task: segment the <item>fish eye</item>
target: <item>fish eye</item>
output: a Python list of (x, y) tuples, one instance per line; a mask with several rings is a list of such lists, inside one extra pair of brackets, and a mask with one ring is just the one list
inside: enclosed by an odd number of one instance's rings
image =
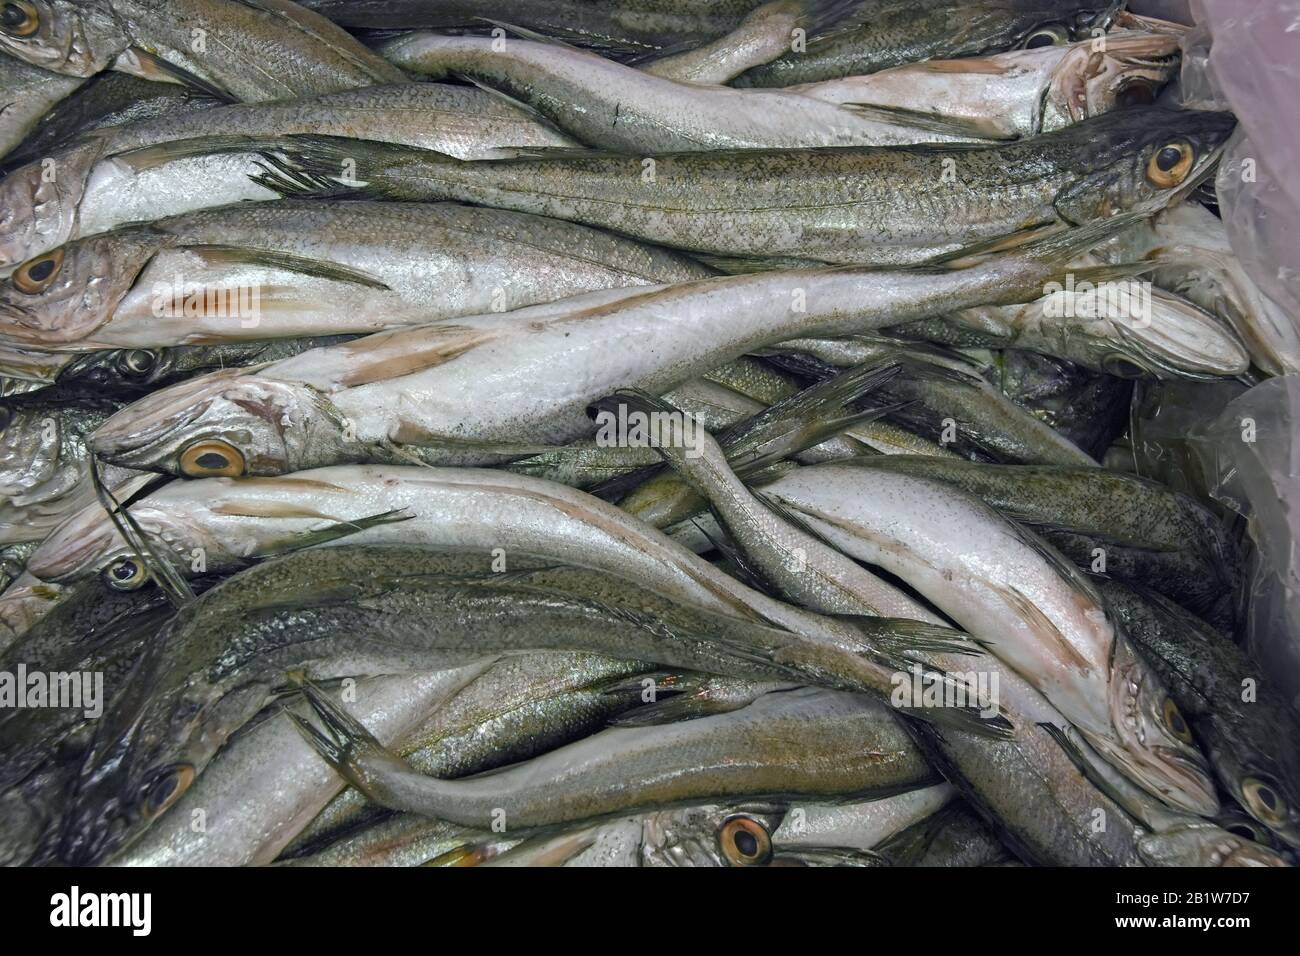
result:
[(220, 439), (206, 439), (192, 443), (183, 450), (180, 457), (180, 471), (186, 476), (194, 478), (213, 477), (241, 477), (245, 469), (245, 458), (234, 446)]
[(143, 804), (143, 810), (147, 818), (151, 819), (157, 817), (175, 803), (188, 788), (195, 778), (195, 770), (191, 764), (176, 764), (157, 774), (146, 788)]
[(1266, 823), (1277, 826), (1286, 820), (1287, 814), (1287, 807), (1274, 782), (1266, 778), (1248, 777), (1243, 780), (1242, 787), (1243, 797), (1251, 814)]
[(724, 821), (719, 831), (719, 842), (723, 856), (731, 865), (740, 866), (758, 865), (767, 862), (771, 855), (772, 849), (770, 837), (766, 829), (759, 823), (751, 818), (743, 816), (733, 816)]
[(1162, 706), (1162, 715), (1166, 727), (1175, 738), (1184, 743), (1190, 745), (1194, 742), (1190, 729), (1174, 701), (1166, 696)]
[(1029, 34), (1024, 43), (1026, 49), (1042, 48), (1067, 42), (1068, 36), (1065, 30), (1059, 26), (1041, 27)]
[(103, 579), (107, 586), (114, 590), (121, 591), (130, 591), (137, 590), (146, 583), (149, 577), (148, 573), (138, 560), (132, 557), (123, 557), (108, 565), (102, 572)]
[(47, 290), (58, 275), (64, 260), (64, 253), (61, 248), (50, 253), (30, 260), (17, 268), (13, 274), (12, 279), (14, 286), (21, 292), (28, 295), (37, 295)]
[(1162, 145), (1151, 157), (1147, 165), (1146, 176), (1148, 181), (1159, 188), (1170, 188), (1180, 185), (1187, 177), (1194, 161), (1194, 152), (1190, 144), (1184, 141)]
[(1125, 109), (1140, 106), (1150, 105), (1154, 103), (1156, 98), (1155, 90), (1150, 84), (1142, 82), (1134, 82), (1127, 86), (1116, 95), (1116, 108)]
[(117, 359), (118, 368), (124, 374), (132, 376), (142, 376), (148, 374), (156, 364), (157, 358), (153, 352), (141, 349), (134, 349), (120, 353)]
[(26, 0), (10, 0), (10, 2), (5, 2), (0, 10), (0, 30), (12, 36), (21, 37), (27, 37), (35, 33), (39, 26), (39, 15), (34, 6)]

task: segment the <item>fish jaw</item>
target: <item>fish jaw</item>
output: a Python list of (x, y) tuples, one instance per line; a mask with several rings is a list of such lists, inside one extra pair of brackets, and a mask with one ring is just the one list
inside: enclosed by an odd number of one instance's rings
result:
[(76, 230), (79, 208), (93, 168), (103, 148), (97, 140), (91, 140), (65, 150), (53, 157), (28, 164), (8, 174), (0, 183), (0, 270), (8, 270), (29, 259), (59, 246), (71, 239)]
[[(239, 476), (270, 476), (343, 461), (364, 459), (366, 449), (352, 438), (349, 423), (324, 394), (309, 385), (281, 381), (239, 369), (212, 373), (160, 390), (121, 410), (102, 424), (87, 440), (91, 451), (106, 461), (129, 467), (190, 477)], [(226, 447), (229, 467), (210, 468), (186, 462), (186, 452), (214, 442)]]
[(1109, 687), (1110, 733), (1102, 734), (1079, 728), (1090, 744), (1114, 765), (1124, 770), (1130, 779), (1171, 806), (1207, 817), (1219, 813), (1219, 801), (1207, 762), (1191, 741), (1190, 732), (1183, 727), (1183, 740), (1168, 726), (1167, 709), (1173, 704), (1156, 676), (1137, 655), (1126, 637), (1117, 632), (1112, 653)]
[(0, 31), (0, 50), (31, 64), (59, 74), (78, 77), (90, 77), (108, 68), (118, 56), (130, 46), (130, 38), (107, 2), (77, 0), (28, 0), (37, 21), (36, 29), (25, 36), (7, 31)]

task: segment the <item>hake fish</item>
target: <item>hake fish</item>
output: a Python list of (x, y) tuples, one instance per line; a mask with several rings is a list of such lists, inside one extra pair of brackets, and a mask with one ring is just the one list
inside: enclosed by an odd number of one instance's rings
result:
[(0, 49), (33, 65), (67, 76), (85, 78), (110, 68), (150, 79), (186, 83), (230, 100), (261, 101), (402, 81), (401, 73), (323, 17), (293, 3), (276, 0), (20, 0), (6, 4), (0, 24)]
[(29, 260), (68, 241), (136, 221), (153, 220), (230, 203), (278, 198), (279, 194), (254, 181), (266, 164), (257, 151), (285, 133), (335, 135), (423, 147), (466, 159), (508, 157), (511, 147), (560, 147), (577, 144), (532, 117), (479, 90), (436, 83), (400, 83), (262, 104), (232, 104), (181, 115), (170, 114), (97, 130), (11, 171), (0, 184), (0, 269)]
[(284, 172), (270, 171), (261, 182), (291, 196), (358, 192), (390, 199), (466, 201), (568, 219), (729, 261), (737, 271), (759, 263), (916, 264), (990, 245), (1006, 245), (1049, 230), (1096, 221), (1121, 213), (1151, 213), (1175, 201), (1210, 174), (1236, 121), (1231, 114), (1150, 108), (1106, 113), (1031, 139), (990, 146), (947, 145), (789, 150), (720, 150), (645, 156), (584, 153), (468, 163), (434, 153), (397, 146), (301, 137)]
[(21, 347), (54, 350), (153, 349), (181, 345), (363, 333), (548, 303), (579, 294), (627, 286), (682, 282), (709, 276), (711, 271), (678, 255), (573, 223), (456, 204), (290, 201), (234, 205), (126, 228), (76, 241), (20, 265), (7, 280), (0, 280), (0, 339)]
[[(969, 268), (937, 272), (852, 270), (773, 272), (594, 294), (567, 310), (562, 302), (545, 306), (545, 315), (494, 314), (370, 336), (327, 350), (317, 350), (243, 374), (213, 374), (155, 392), (110, 419), (92, 436), (92, 449), (106, 460), (128, 467), (162, 470), (189, 476), (276, 474), (340, 461), (398, 460), (389, 444), (404, 446), (427, 462), (474, 464), (534, 454), (537, 444), (561, 444), (591, 433), (588, 404), (623, 387), (660, 394), (752, 349), (802, 335), (851, 333), (962, 304), (1022, 299), (1059, 271), (1050, 248), (996, 257)], [(1085, 242), (1104, 224), (1061, 236), (1066, 243)]]

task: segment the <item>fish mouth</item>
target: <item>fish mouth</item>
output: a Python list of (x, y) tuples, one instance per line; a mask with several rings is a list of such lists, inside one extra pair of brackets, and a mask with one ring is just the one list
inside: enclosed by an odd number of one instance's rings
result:
[(1173, 300), (1160, 299), (1146, 322), (1140, 324), (1121, 321), (1112, 324), (1119, 340), (1119, 349), (1102, 360), (1103, 370), (1121, 377), (1132, 377), (1122, 364), (1127, 362), (1137, 367), (1138, 371), (1161, 379), (1178, 378), (1212, 381), (1244, 374), (1250, 366), (1249, 353), (1233, 332), (1216, 318), (1189, 304)]
[(1110, 763), (1123, 771), (1129, 780), (1172, 807), (1207, 817), (1216, 815), (1221, 807), (1218, 796), (1203, 761), (1180, 751), (1158, 745), (1137, 750), (1130, 749), (1108, 736), (1099, 735), (1079, 728), (1080, 732), (1090, 745)]

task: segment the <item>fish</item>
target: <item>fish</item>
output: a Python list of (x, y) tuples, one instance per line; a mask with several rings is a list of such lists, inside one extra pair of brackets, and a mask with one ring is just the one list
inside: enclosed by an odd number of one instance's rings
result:
[(1082, 39), (1107, 28), (1120, 4), (1091, 1), (1083, 3), (1031, 0), (931, 0), (915, 2), (882, 0), (861, 4), (854, 13), (838, 22), (836, 31), (823, 37), (810, 37), (805, 47), (738, 77), (737, 85), (784, 86), (862, 74), (925, 60), (948, 60), (1023, 47), (1032, 49)]
[(1291, 847), (1300, 847), (1300, 768), (1291, 749), (1276, 746), (1279, 739), (1292, 739), (1298, 724), (1294, 709), (1260, 667), (1233, 642), (1186, 611), (1147, 589), (1117, 581), (1104, 581), (1099, 585), (1105, 600), (1170, 691), (1209, 758), (1220, 784), (1253, 818)]
[(711, 276), (709, 269), (674, 254), (572, 223), (449, 203), (434, 204), (289, 200), (246, 204), (187, 214), (77, 240), (19, 266), (0, 286), (0, 339), (21, 347), (60, 350), (150, 349), (231, 341), (364, 333), (485, 313), (497, 313), (612, 288), (688, 281)]
[[(712, 42), (701, 44), (691, 43), (687, 49), (674, 48), (638, 61), (638, 68), (649, 74), (695, 83), (726, 84), (749, 68), (767, 63), (787, 52), (796, 30), (819, 29), (815, 17), (822, 16), (822, 4), (805, 0), (775, 0), (763, 4), (744, 16), (732, 31)], [(834, 15), (834, 4), (827, 13)]]
[[(59, 847), (62, 860), (91, 862), (126, 847), (183, 795), (223, 741), (264, 706), (274, 685), (286, 671), (305, 670), (315, 679), (400, 673), (458, 666), (492, 655), (540, 650), (583, 650), (740, 677), (781, 681), (838, 680), (826, 670), (832, 656), (785, 630), (684, 604), (603, 572), (559, 567), (467, 578), (464, 571), (482, 567), (485, 555), (440, 555), (420, 549), (358, 546), (296, 553), (250, 568), (190, 603), (172, 619), (107, 709), (81, 773)], [(933, 719), (964, 719), (954, 709)]]
[(55, 105), (17, 148), (3, 157), (5, 166), (9, 171), (45, 157), (51, 157), (61, 148), (95, 131), (148, 119), (168, 116), (175, 117), (221, 105), (224, 101), (192, 88), (113, 72), (100, 74), (85, 83), (74, 78), (60, 78), (77, 85), (75, 91)]
[(879, 399), (896, 403), (889, 419), (911, 434), (963, 457), (1008, 462), (1088, 466), (1097, 464), (1088, 453), (1010, 400), (984, 377), (981, 368), (965, 356), (870, 336), (861, 335), (830, 340), (802, 339), (785, 342), (764, 351), (776, 362), (816, 378), (824, 378), (840, 366), (891, 360), (900, 363), (904, 371), (879, 389)]
[[(125, 542), (102, 508), (90, 508), (65, 522), (28, 560), (28, 573), (53, 588), (96, 577), (118, 590), (137, 590), (157, 580), (159, 561), (168, 562), (172, 574), (230, 573), (257, 559), (322, 544), (335, 548), (378, 544), (474, 553), (467, 561), (484, 574), (498, 567), (509, 571), (540, 559), (598, 570), (616, 580), (631, 574), (645, 586), (680, 603), (755, 624), (764, 638), (788, 642), (784, 658), (829, 682), (891, 694), (892, 676), (915, 645), (934, 642), (969, 653), (973, 648), (959, 632), (906, 621), (842, 621), (794, 609), (744, 585), (657, 531), (615, 507), (582, 492), (542, 480), (490, 470), (424, 468), (416, 466), (340, 466), (275, 479), (172, 482), (126, 507), (157, 557), (148, 559)], [(994, 733), (1001, 727), (995, 714), (979, 720)], [(964, 714), (935, 715), (963, 719)]]
[(1210, 816), (1219, 805), (1206, 765), (1183, 718), (1157, 673), (1145, 663), (1092, 584), (1057, 551), (973, 496), (939, 481), (830, 462), (788, 472), (761, 490), (767, 499), (799, 516), (816, 535), (848, 555), (896, 575), (921, 594), (1045, 696), (1102, 756), (1155, 796), (1188, 812)]
[[(487, 464), (538, 453), (538, 445), (561, 445), (592, 434), (588, 405), (624, 386), (662, 393), (750, 350), (799, 336), (859, 331), (959, 303), (1015, 300), (1056, 274), (1057, 241), (1070, 245), (1114, 226), (1113, 221), (971, 266), (941, 271), (813, 270), (720, 277), (661, 287), (609, 291), (537, 308), (542, 311), (493, 314), (368, 336), (329, 350), (313, 350), (247, 373), (225, 372), (201, 377), (152, 393), (109, 419), (90, 438), (93, 451), (104, 460), (128, 467), (203, 477), (210, 474), (268, 475), (346, 461), (391, 460), (412, 455), (429, 464)], [(214, 452), (205, 464), (187, 451), (200, 447)]]
[[(551, 652), (502, 657), (430, 715), (395, 752), (422, 773), (452, 778), (482, 772), (524, 760), (602, 729), (610, 719), (643, 703), (646, 696), (676, 700), (682, 690), (694, 691), (707, 678), (701, 675), (691, 682), (682, 675), (665, 675), (646, 663), (581, 653)], [(282, 857), (294, 858), (312, 854), (389, 814), (352, 787), (343, 788), (283, 850)], [(297, 747), (309, 747), (297, 732), (286, 725)]]
[(972, 127), (971, 138), (992, 140), (1026, 138), (1066, 126), (1100, 113), (1151, 103), (1173, 77), (1179, 62), (1179, 43), (1176, 37), (1163, 34), (1118, 31), (1107, 34), (1101, 42), (1095, 37), (1075, 43), (1042, 46), (975, 58), (921, 61), (862, 76), (850, 76), (786, 88), (790, 91), (830, 103), (898, 111), (901, 120), (909, 113), (946, 122), (960, 121)]
[(1105, 113), (1031, 139), (992, 145), (944, 144), (919, 146), (720, 150), (643, 155), (533, 151), (518, 158), (468, 163), (421, 149), (297, 136), (261, 183), (287, 196), (359, 194), (380, 198), (472, 202), (581, 222), (702, 255), (734, 272), (811, 262), (887, 266), (920, 264), (990, 246), (1003, 247), (1051, 231), (1124, 213), (1147, 214), (1171, 204), (1203, 181), (1213, 170), (1236, 120), (1228, 113), (1152, 109)]
[(977, 497), (1032, 530), (1082, 568), (1132, 583), (1143, 583), (1202, 613), (1212, 612), (1233, 601), (1243, 579), (1240, 550), (1214, 514), (1196, 499), (1149, 480), (1104, 469), (983, 464), (899, 456), (887, 458), (858, 458), (852, 464), (868, 472), (879, 471), (943, 481)]
[(1084, 291), (1056, 290), (1033, 302), (1009, 307), (977, 308), (900, 327), (898, 333), (948, 344), (974, 344), (997, 349), (1027, 349), (1117, 376), (1210, 380), (1244, 375), (1251, 364), (1250, 354), (1235, 332), (1220, 319), (1177, 295), (1135, 283), (1099, 290), (1085, 285)]
[[(328, 760), (373, 798), (388, 806), (469, 826), (490, 827), (498, 819), (506, 828), (544, 826), (655, 804), (728, 796), (867, 794), (931, 782), (934, 776), (890, 714), (861, 696), (810, 688), (768, 693), (745, 708), (726, 714), (653, 728), (612, 728), (512, 768), (471, 779), (448, 781), (418, 774), (386, 750), (346, 711), (321, 696), (312, 697), (322, 729), (303, 721), (304, 731)], [(735, 760), (736, 753), (747, 753), (748, 760)]]
[(880, 845), (877, 852), (893, 866), (986, 866), (1006, 863), (1012, 859), (996, 835), (966, 802), (950, 801), (943, 808), (889, 838)]
[(265, 0), (42, 0), (10, 4), (0, 28), (0, 50), (35, 66), (70, 77), (86, 78), (106, 70), (116, 70), (141, 77), (191, 85), (231, 101), (264, 101), (400, 81), (402, 74), (325, 18), (295, 5)]
[(926, 117), (925, 122), (884, 109), (868, 110), (785, 89), (743, 89), (668, 78), (613, 61), (595, 53), (552, 43), (513, 38), (503, 44), (498, 39), (419, 32), (401, 36), (382, 45), (381, 54), (407, 71), (440, 80), (460, 74), (527, 106), (587, 146), (637, 155), (744, 149), (783, 149), (904, 145), (925, 142), (977, 142), (987, 138), (954, 120)]
[[(109, 863), (114, 866), (241, 866), (270, 864), (287, 841), (342, 787), (342, 781), (300, 736), (286, 713), (277, 713), (232, 739), (184, 796), (136, 843)], [(351, 682), (345, 692), (369, 718), (369, 725), (387, 744), (398, 744), (408, 737), (429, 714), (474, 680), (490, 663), (480, 662), (456, 669)], [(196, 834), (193, 825), (198, 810), (205, 825)]]
[(642, 393), (623, 391), (613, 396), (616, 402), (642, 414), (661, 413), (663, 421), (676, 422), (669, 433), (661, 436), (656, 448), (679, 476), (702, 497), (745, 554), (746, 567), (756, 571), (777, 595), (819, 613), (901, 618), (921, 621), (943, 628), (945, 621), (912, 596), (852, 562), (838, 558), (832, 547), (808, 534), (804, 529), (790, 526), (781, 514), (773, 512), (732, 470), (722, 446), (703, 429), (695, 427), (692, 441), (686, 439), (685, 421), (671, 416), (673, 408)]
[(1233, 252), (1222, 221), (1198, 202), (1189, 201), (1173, 204), (1145, 222), (1133, 226), (1103, 244), (1097, 252), (1106, 259), (1148, 257), (1157, 263), (1151, 279), (1159, 286), (1185, 298), (1230, 324), (1248, 350), (1254, 364), (1272, 376), (1300, 370), (1300, 336), (1284, 309), (1259, 288)]
[(61, 76), (7, 55), (0, 57), (0, 89), (5, 90), (0, 96), (0, 158), (9, 157), (38, 126), (46, 115), (56, 108), (60, 102), (74, 93), (83, 82), (80, 78)]
[(277, 861), (275, 865), (286, 867), (384, 866), (465, 866), (480, 865), (493, 856), (507, 851), (521, 842), (522, 836), (494, 835), (487, 831), (462, 827), (439, 820), (399, 813), (365, 825), (312, 852)]
[[(96, 501), (89, 479), (89, 453), (84, 442), (89, 433), (126, 404), (125, 400), (79, 392), (70, 388), (53, 387), (0, 398), (0, 545), (40, 541), (68, 516)], [(132, 473), (112, 467), (102, 478), (112, 488), (126, 480)]]
[(773, 847), (780, 850), (803, 846), (827, 846), (873, 850), (907, 828), (939, 812), (955, 798), (956, 792), (948, 783), (939, 783), (874, 800), (831, 804), (800, 804), (791, 809), (771, 836)]
[(138, 221), (148, 221), (236, 202), (276, 199), (280, 194), (254, 181), (266, 171), (265, 152), (286, 134), (328, 134), (429, 148), (464, 159), (496, 158), (512, 155), (511, 148), (577, 146), (576, 142), (492, 96), (476, 89), (431, 83), (396, 83), (269, 103), (224, 105), (177, 115), (173, 113), (94, 130), (11, 171), (0, 183), (0, 268), (8, 268), (48, 252), (69, 241)]
[[(175, 610), (160, 590), (131, 593), (117, 592), (92, 579), (67, 590), (62, 599), (6, 650), (0, 641), (0, 670), (8, 674), (69, 674), (82, 684), (81, 706), (25, 707), (0, 711), (0, 801), (27, 806), (31, 812), (15, 812), (0, 821), (0, 845), (14, 846), (12, 863), (49, 862), (54, 859), (64, 811), (85, 750), (92, 740), (96, 721), (108, 705), (108, 696), (128, 675), (147, 643)], [(197, 578), (192, 585), (198, 594), (217, 581), (214, 576)], [(96, 692), (83, 675), (100, 682), (95, 701), (84, 695)]]
[[(430, 4), (422, 0), (398, 0), (384, 3), (373, 0), (310, 0), (303, 5), (346, 27), (372, 29), (455, 28), (483, 28), (485, 24), (506, 22), (574, 44), (603, 50), (618, 57), (642, 56), (722, 37), (745, 19), (766, 0), (705, 0), (695, 3), (665, 5), (654, 0), (619, 0), (613, 3), (572, 0), (550, 3), (510, 0), (465, 0), (461, 2)], [(824, 21), (844, 12), (845, 3), (809, 4), (813, 10), (825, 8)]]

